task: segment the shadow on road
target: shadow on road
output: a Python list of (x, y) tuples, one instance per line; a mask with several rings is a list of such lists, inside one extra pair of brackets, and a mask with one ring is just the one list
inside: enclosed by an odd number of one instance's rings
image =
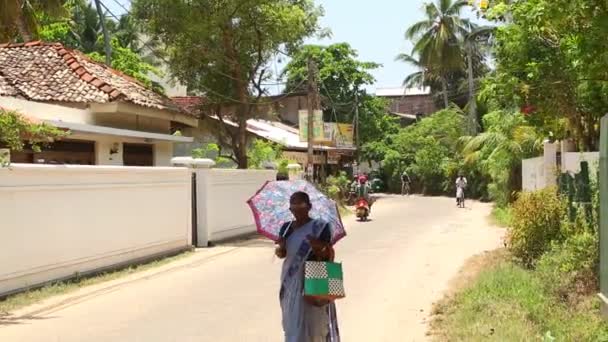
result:
[(55, 318), (53, 317), (49, 317), (25, 316), (15, 317), (15, 316), (8, 314), (0, 314), (0, 327), (5, 326), (13, 325), (26, 324), (27, 321), (41, 320), (45, 320)]

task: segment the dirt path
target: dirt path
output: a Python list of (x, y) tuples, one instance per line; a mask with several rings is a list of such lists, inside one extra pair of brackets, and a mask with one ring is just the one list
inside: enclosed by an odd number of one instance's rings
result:
[[(181, 260), (179, 269), (125, 284), (53, 310), (43, 311), (31, 320), (22, 320), (15, 324), (0, 326), (0, 341), (130, 341), (261, 341), (282, 341), (277, 295), (280, 261), (272, 257), (272, 245), (264, 241), (254, 240), (213, 258), (212, 262), (201, 262), (201, 255), (192, 256), (192, 262)], [(467, 258), (476, 254), (501, 246), (502, 229), (490, 228), (487, 219), (491, 206), (468, 201), (469, 209), (457, 209), (453, 199), (412, 197), (388, 197), (375, 204), (371, 222), (358, 223), (348, 219), (349, 236), (337, 245), (337, 257), (344, 265), (348, 297), (338, 303), (339, 316), (343, 341), (425, 341), (428, 319), (433, 302), (438, 300)]]

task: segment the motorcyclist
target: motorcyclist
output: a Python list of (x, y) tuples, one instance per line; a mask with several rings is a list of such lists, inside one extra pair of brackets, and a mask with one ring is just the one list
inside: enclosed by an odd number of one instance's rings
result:
[(406, 170), (404, 170), (401, 176), (402, 190), (401, 194), (404, 195), (408, 195), (410, 194), (410, 190), (411, 180)]
[(372, 203), (370, 195), (369, 196), (371, 188), (367, 178), (365, 175), (360, 175), (358, 178), (357, 190), (357, 194), (359, 198), (363, 198), (368, 204), (371, 214), (371, 209)]

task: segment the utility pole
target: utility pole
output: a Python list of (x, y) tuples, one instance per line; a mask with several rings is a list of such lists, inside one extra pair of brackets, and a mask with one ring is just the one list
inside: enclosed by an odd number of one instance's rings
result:
[(360, 165), (360, 161), (359, 140), (359, 104), (358, 91), (358, 87), (356, 87), (355, 90), (355, 143), (355, 147), (356, 147), (355, 151), (356, 157), (357, 169), (355, 173), (357, 174), (359, 173)]
[(317, 93), (318, 89), (316, 81), (316, 77), (317, 71), (316, 64), (310, 56), (308, 59), (308, 99), (307, 103), (308, 109), (307, 134), (308, 149), (307, 170), (307, 174), (310, 181), (314, 180), (314, 119), (314, 113), (317, 106)]
[(101, 5), (100, 0), (94, 0), (99, 18), (100, 18), (100, 23), (102, 30), (104, 38), (104, 43), (106, 58), (106, 65), (111, 66), (111, 54), (112, 52), (110, 43), (110, 39), (105, 22), (105, 16), (102, 9)]
[(469, 99), (469, 116), (470, 132), (473, 136), (477, 135), (477, 116), (476, 99), (474, 87), (473, 62), (473, 51), (472, 44), (470, 36), (465, 43), (467, 51), (468, 58), (468, 77)]

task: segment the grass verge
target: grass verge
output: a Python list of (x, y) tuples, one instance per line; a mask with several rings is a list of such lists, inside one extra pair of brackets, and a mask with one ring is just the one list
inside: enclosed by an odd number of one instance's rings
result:
[(88, 286), (94, 285), (109, 281), (162, 266), (191, 255), (194, 252), (188, 251), (177, 255), (152, 261), (147, 263), (131, 266), (113, 271), (102, 273), (88, 277), (78, 277), (65, 281), (53, 283), (40, 288), (24, 292), (9, 296), (0, 301), (0, 316), (8, 314), (13, 311), (36, 303), (54, 296), (66, 294)]
[(576, 306), (567, 306), (550, 294), (535, 272), (524, 269), (511, 262), (505, 252), (497, 258), (495, 254), (493, 260), (482, 270), (461, 290), (437, 303), (433, 312), (434, 316), (431, 325), (431, 335), (435, 341), (608, 341), (608, 324), (600, 318), (599, 307), (599, 300), (592, 296), (580, 298)]
[(503, 227), (509, 227), (511, 223), (511, 210), (509, 207), (505, 208), (496, 206), (493, 209), (491, 214), (492, 222), (498, 226)]

